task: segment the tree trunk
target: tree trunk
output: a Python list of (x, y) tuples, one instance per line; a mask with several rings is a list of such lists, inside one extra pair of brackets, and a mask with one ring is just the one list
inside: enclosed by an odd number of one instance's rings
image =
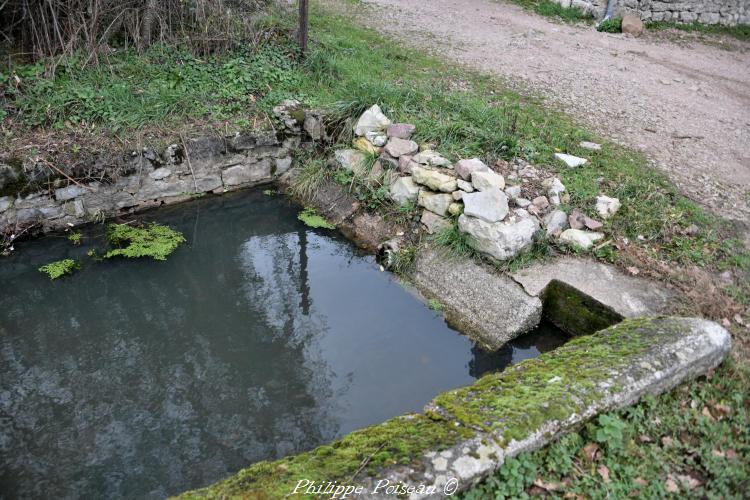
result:
[(157, 0), (146, 0), (143, 14), (141, 30), (141, 48), (147, 48), (151, 43), (151, 38), (153, 26), (153, 22), (156, 16), (156, 11), (158, 3)]
[(307, 51), (308, 39), (308, 0), (299, 0), (299, 27), (298, 34), (301, 58), (304, 59)]

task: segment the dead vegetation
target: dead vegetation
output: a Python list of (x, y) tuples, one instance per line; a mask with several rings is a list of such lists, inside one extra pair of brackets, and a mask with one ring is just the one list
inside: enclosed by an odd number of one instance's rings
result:
[(255, 15), (269, 4), (270, 0), (32, 0), (6, 0), (0, 6), (0, 38), (11, 54), (35, 60), (81, 50), (89, 54), (92, 61), (98, 61), (99, 56), (115, 47), (144, 49), (155, 43), (185, 43), (199, 55), (229, 49), (257, 35)]

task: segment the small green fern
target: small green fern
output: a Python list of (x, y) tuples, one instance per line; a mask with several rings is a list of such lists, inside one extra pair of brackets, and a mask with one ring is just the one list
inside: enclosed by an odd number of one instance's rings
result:
[(120, 256), (131, 258), (149, 257), (162, 261), (186, 241), (182, 234), (164, 225), (154, 223), (143, 227), (135, 227), (124, 224), (112, 224), (107, 227), (107, 240), (112, 246), (117, 247), (107, 252), (103, 257), (107, 259)]
[(43, 266), (38, 269), (41, 273), (47, 274), (51, 280), (55, 280), (61, 277), (72, 273), (81, 268), (73, 259), (65, 259), (59, 261), (53, 262)]

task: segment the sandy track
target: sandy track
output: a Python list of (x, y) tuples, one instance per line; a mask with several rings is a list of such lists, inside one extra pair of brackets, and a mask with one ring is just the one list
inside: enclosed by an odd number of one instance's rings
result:
[(359, 12), (358, 19), (393, 36), (452, 60), (504, 78), (538, 94), (606, 137), (642, 151), (677, 184), (685, 194), (720, 215), (745, 225), (746, 235), (750, 233), (750, 45), (737, 43), (732, 51), (696, 42), (676, 44), (663, 36), (647, 35), (641, 38), (599, 33), (590, 26), (561, 24), (527, 12), (514, 5), (491, 0), (366, 0), (367, 12)]

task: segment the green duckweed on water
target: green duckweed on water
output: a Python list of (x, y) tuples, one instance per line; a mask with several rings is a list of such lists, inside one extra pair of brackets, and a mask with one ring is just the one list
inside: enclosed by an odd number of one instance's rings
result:
[(307, 207), (298, 215), (298, 219), (304, 223), (309, 227), (316, 228), (334, 229), (337, 227), (335, 225), (328, 222), (311, 207)]
[(52, 281), (69, 274), (71, 274), (80, 268), (81, 266), (71, 259), (63, 259), (65, 260), (56, 261), (43, 266), (38, 269), (41, 272), (48, 275)]
[(136, 227), (125, 224), (110, 224), (107, 229), (107, 241), (116, 248), (108, 251), (103, 257), (106, 259), (120, 256), (131, 258), (149, 257), (162, 261), (179, 247), (186, 240), (181, 233), (163, 225), (154, 223), (143, 227)]

